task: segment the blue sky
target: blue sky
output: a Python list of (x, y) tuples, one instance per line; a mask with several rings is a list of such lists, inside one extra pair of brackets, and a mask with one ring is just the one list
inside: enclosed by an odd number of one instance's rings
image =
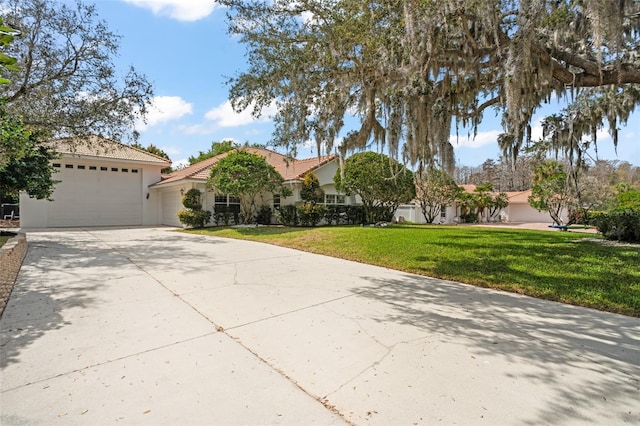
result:
[[(141, 134), (140, 142), (144, 145), (154, 144), (169, 154), (175, 164), (183, 162), (190, 156), (209, 149), (213, 141), (232, 139), (240, 143), (269, 143), (273, 126), (269, 118), (273, 111), (265, 111), (260, 119), (253, 119), (248, 112), (235, 114), (228, 103), (228, 88), (225, 83), (226, 79), (245, 69), (244, 47), (227, 34), (224, 9), (207, 0), (94, 0), (101, 18), (107, 22), (110, 29), (122, 36), (120, 54), (115, 62), (124, 72), (130, 64), (148, 77), (155, 87), (154, 108), (149, 116), (148, 125), (137, 128)], [(475, 139), (468, 139), (466, 130), (461, 128), (459, 140), (452, 139), (459, 165), (477, 166), (489, 158), (497, 159), (500, 153), (495, 139), (501, 131), (500, 118), (488, 111)], [(609, 134), (605, 130), (599, 135), (598, 158), (624, 160), (640, 166), (640, 112), (636, 111), (625, 127), (621, 127), (619, 144), (616, 155)], [(542, 135), (538, 121), (546, 115), (559, 111), (563, 107), (557, 104), (543, 107), (534, 119), (533, 128), (534, 135)], [(299, 149), (299, 158), (317, 155), (313, 148)]]

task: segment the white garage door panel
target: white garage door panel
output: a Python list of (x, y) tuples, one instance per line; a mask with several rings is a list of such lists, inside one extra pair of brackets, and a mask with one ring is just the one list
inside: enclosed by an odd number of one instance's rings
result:
[(182, 226), (177, 217), (177, 212), (183, 208), (181, 201), (181, 196), (179, 190), (164, 192), (162, 194), (162, 225), (178, 226)]
[(551, 222), (551, 218), (547, 212), (539, 212), (531, 207), (522, 205), (517, 206), (513, 205), (514, 206), (509, 206), (509, 221), (516, 222), (543, 222), (541, 223)]
[(64, 184), (59, 185), (53, 195), (54, 202), (49, 205), (48, 214), (48, 226), (56, 227), (69, 226), (99, 226), (142, 225), (142, 202), (141, 173), (122, 172), (119, 168), (117, 172), (110, 171), (65, 169), (58, 178), (62, 180)]

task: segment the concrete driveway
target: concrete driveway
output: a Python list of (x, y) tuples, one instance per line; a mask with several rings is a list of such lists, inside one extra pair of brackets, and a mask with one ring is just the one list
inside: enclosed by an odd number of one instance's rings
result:
[(1, 322), (1, 424), (15, 424), (346, 424), (369, 425), (456, 424), (640, 424), (640, 320), (422, 277), (376, 267), (261, 244), (176, 233), (168, 228), (48, 231), (28, 233), (30, 249)]

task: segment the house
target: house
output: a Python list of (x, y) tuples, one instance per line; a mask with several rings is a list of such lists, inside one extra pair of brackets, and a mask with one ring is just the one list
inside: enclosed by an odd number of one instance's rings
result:
[[(61, 156), (52, 162), (56, 172), (54, 179), (59, 181), (52, 196), (53, 201), (33, 199), (23, 192), (20, 197), (21, 227), (29, 228), (91, 226), (180, 225), (176, 213), (182, 209), (182, 195), (191, 188), (198, 188), (203, 194), (203, 209), (212, 210), (217, 206), (239, 206), (239, 200), (234, 197), (217, 193), (206, 187), (211, 168), (228, 153), (211, 158), (167, 175), (162, 175), (161, 170), (170, 166), (170, 162), (165, 159), (121, 143), (99, 137), (93, 136), (85, 140), (58, 139), (50, 143)], [(297, 160), (267, 149), (247, 147), (243, 149), (262, 156), (284, 177), (284, 182), (292, 191), (293, 195), (282, 199), (272, 194), (262, 194), (262, 202), (272, 208), (279, 205), (292, 204), (301, 201), (300, 192), (304, 175), (312, 171), (318, 178), (327, 204), (353, 204), (357, 201), (355, 197), (339, 194), (333, 182), (333, 178), (338, 168), (337, 156), (333, 155)]]
[[(354, 204), (356, 200), (352, 197), (339, 194), (334, 185), (333, 178), (338, 168), (337, 156), (331, 155), (299, 160), (293, 159), (271, 150), (260, 148), (247, 147), (240, 148), (264, 157), (284, 178), (284, 185), (289, 187), (292, 191), (293, 195), (282, 199), (276, 194), (261, 194), (261, 205), (266, 205), (273, 209), (281, 205), (294, 204), (301, 201), (300, 192), (304, 175), (312, 171), (317, 177), (322, 189), (325, 193), (325, 204)], [(207, 186), (207, 181), (213, 166), (229, 153), (224, 153), (172, 173), (164, 179), (150, 186), (150, 191), (158, 196), (161, 205), (160, 218), (160, 223), (166, 225), (181, 226), (176, 213), (183, 208), (181, 200), (184, 193), (193, 188), (201, 190), (203, 208), (214, 211), (216, 206), (239, 209), (239, 199), (230, 195), (217, 193)]]
[(89, 226), (155, 225), (159, 223), (159, 200), (150, 193), (148, 186), (161, 180), (161, 170), (170, 166), (170, 161), (124, 144), (96, 136), (92, 136), (85, 140), (59, 139), (50, 143), (61, 156), (52, 162), (54, 168), (57, 172), (53, 178), (59, 181), (52, 195), (53, 201), (33, 199), (23, 192), (20, 197), (21, 226), (25, 228)]
[[(531, 190), (524, 191), (506, 192), (509, 205), (500, 211), (494, 218), (485, 217), (483, 221), (523, 222), (526, 223), (552, 223), (552, 220), (547, 211), (539, 211), (529, 205), (528, 198), (531, 194)], [(426, 223), (426, 218), (422, 213), (418, 200), (414, 202), (400, 206), (395, 215), (395, 220), (404, 220), (416, 223)], [(459, 223), (460, 209), (456, 202), (440, 210), (440, 215), (434, 221), (434, 223), (450, 224)], [(474, 193), (476, 185), (460, 185), (465, 192)], [(566, 212), (563, 216), (566, 218)]]
[[(527, 191), (507, 192), (507, 194), (509, 205), (504, 209), (505, 221), (512, 222), (534, 223), (538, 222), (543, 223), (552, 223), (552, 219), (547, 211), (539, 211), (529, 205), (528, 199), (531, 194), (531, 190), (525, 190)], [(565, 224), (568, 220), (568, 212), (565, 211), (561, 216), (564, 220)]]

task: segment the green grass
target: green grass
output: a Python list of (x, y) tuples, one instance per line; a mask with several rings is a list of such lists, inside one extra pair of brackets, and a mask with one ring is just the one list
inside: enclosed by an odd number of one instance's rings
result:
[(598, 241), (593, 241), (594, 235), (577, 233), (464, 227), (395, 225), (384, 228), (352, 227), (290, 228), (284, 227), (232, 228), (213, 228), (187, 231), (200, 234), (257, 241), (356, 261), (423, 275), (524, 294), (536, 297), (633, 316), (640, 317), (640, 247), (624, 245), (605, 245)]
[(0, 236), (0, 247), (1, 247), (12, 237), (7, 236)]

